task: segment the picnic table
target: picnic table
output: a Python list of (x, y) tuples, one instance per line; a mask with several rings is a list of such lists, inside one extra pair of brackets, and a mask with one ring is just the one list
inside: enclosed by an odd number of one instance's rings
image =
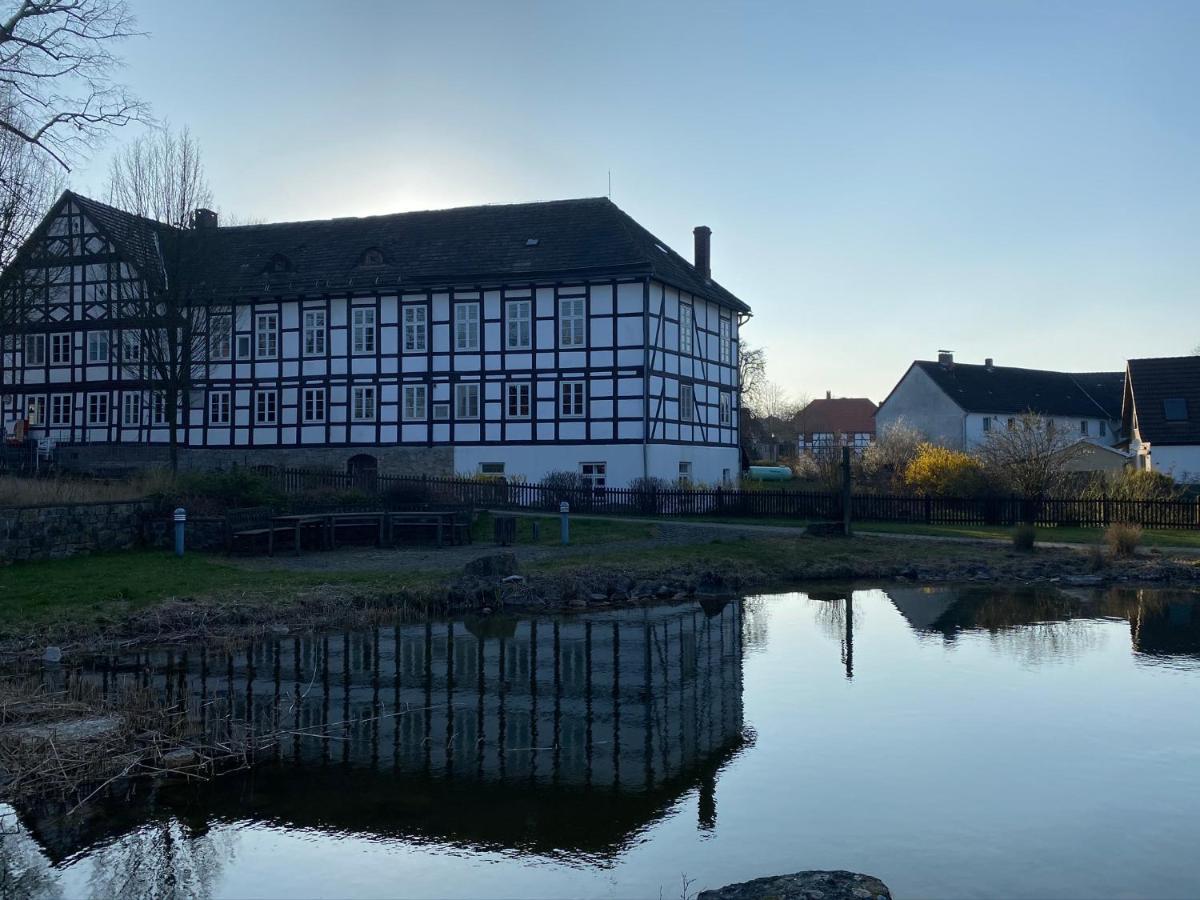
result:
[(431, 527), (435, 533), (436, 545), (441, 548), (444, 543), (444, 536), (448, 531), (453, 537), (457, 513), (453, 510), (424, 510), (420, 511), (393, 511), (388, 514), (388, 544), (395, 544), (396, 524), (418, 527)]

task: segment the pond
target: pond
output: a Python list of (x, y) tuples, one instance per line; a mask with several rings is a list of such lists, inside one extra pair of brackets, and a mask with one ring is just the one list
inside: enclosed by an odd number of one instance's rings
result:
[(73, 675), (112, 687), (130, 679), (189, 702), (200, 716), (220, 705), (280, 736), (264, 765), (205, 784), (138, 783), (111, 787), (74, 813), (52, 803), (8, 811), (1, 874), (35, 896), (141, 896), (172, 891), (218, 897), (679, 897), (734, 881), (809, 868), (845, 868), (881, 876), (898, 897), (1195, 897), (1200, 868), (1200, 601), (1194, 593), (1143, 590), (1057, 591), (987, 587), (856, 587), (555, 616), (387, 624), (361, 632), (274, 636), (237, 649), (166, 648), (122, 660), (99, 660)]

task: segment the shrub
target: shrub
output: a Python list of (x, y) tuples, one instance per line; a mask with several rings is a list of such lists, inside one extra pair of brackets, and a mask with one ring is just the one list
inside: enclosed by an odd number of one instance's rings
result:
[(1036, 530), (1034, 526), (1029, 524), (1022, 524), (1015, 527), (1012, 534), (1012, 544), (1015, 549), (1023, 551), (1033, 551), (1036, 540)]
[(1088, 556), (1088, 566), (1091, 571), (1096, 572), (1104, 569), (1107, 565), (1108, 561), (1100, 544), (1093, 544), (1089, 547)]
[(632, 480), (629, 486), (631, 490), (644, 492), (653, 491), (660, 491), (672, 489), (679, 487), (685, 488), (691, 486), (691, 483), (682, 480), (674, 485), (669, 483), (664, 479), (652, 476), (647, 477), (643, 476)]
[(1105, 474), (1097, 473), (1081, 491), (1080, 496), (1085, 499), (1100, 499), (1106, 497), (1112, 500), (1129, 501), (1176, 500), (1181, 498), (1183, 491), (1171, 477), (1160, 472), (1141, 470), (1126, 470), (1119, 473)]
[(265, 477), (244, 468), (236, 468), (224, 472), (191, 473), (180, 476), (171, 486), (157, 495), (158, 500), (167, 506), (182, 505), (198, 512), (218, 513), (229, 508), (263, 506), (277, 508), (285, 506), (287, 497)]
[(923, 443), (904, 471), (903, 480), (906, 487), (916, 492), (945, 497), (974, 497), (986, 492), (987, 481), (981, 465), (976, 458), (966, 453), (927, 443)]
[(862, 455), (862, 473), (865, 478), (883, 482), (900, 480), (908, 466), (916, 456), (920, 447), (925, 444), (925, 439), (920, 431), (902, 421), (897, 421), (881, 431), (876, 440), (865, 449)]
[(1129, 523), (1114, 523), (1107, 528), (1104, 533), (1104, 539), (1113, 557), (1128, 557), (1134, 555), (1142, 539), (1142, 529), (1140, 525)]

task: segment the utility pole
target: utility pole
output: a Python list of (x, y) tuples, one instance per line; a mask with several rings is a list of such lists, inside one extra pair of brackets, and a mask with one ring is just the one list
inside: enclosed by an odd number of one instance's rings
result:
[(844, 535), (849, 538), (852, 534), (851, 525), (851, 513), (852, 493), (850, 456), (851, 452), (850, 447), (843, 445), (841, 462), (842, 478), (842, 506)]

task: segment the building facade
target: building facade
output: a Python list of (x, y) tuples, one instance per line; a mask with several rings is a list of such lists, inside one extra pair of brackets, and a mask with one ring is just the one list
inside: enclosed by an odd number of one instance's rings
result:
[(875, 421), (876, 405), (868, 398), (835, 398), (828, 391), (825, 398), (811, 401), (796, 415), (797, 443), (797, 454), (818, 457), (841, 453), (841, 447), (850, 447), (854, 453), (860, 454), (875, 440)]
[(1080, 440), (1108, 446), (1117, 445), (1120, 435), (1120, 408), (1124, 377), (1122, 372), (1070, 373), (997, 366), (989, 358), (983, 365), (957, 363), (951, 353), (941, 352), (937, 361), (915, 361), (879, 407), (874, 420), (880, 436), (899, 422), (915, 428), (936, 444), (959, 450), (971, 450), (982, 444), (990, 431), (1007, 427), (1025, 413), (1033, 413), (1056, 422), (1067, 433), (1075, 433)]
[(1140, 470), (1160, 472), (1181, 483), (1200, 483), (1200, 356), (1130, 359), (1127, 366), (1123, 412), (1124, 431), (1128, 438), (1128, 449)]
[[(605, 198), (325, 221), (220, 228), (215, 214), (200, 210), (191, 229), (168, 227), (68, 192), (59, 200), (3, 278), (10, 323), (3, 353), (3, 417), (6, 431), (53, 443), (63, 459), (84, 467), (162, 460), (171, 437), (163, 358), (186, 385), (177, 405), (177, 444), (183, 466), (212, 468), (236, 463), (342, 467), (353, 459), (382, 471), (516, 476), (536, 481), (551, 471), (576, 471), (596, 487), (622, 486), (642, 476), (730, 484), (738, 475), (737, 331), (750, 309), (709, 277), (709, 229), (696, 228), (697, 264), (684, 260)], [(180, 352), (148, 311), (157, 297), (180, 298)]]

